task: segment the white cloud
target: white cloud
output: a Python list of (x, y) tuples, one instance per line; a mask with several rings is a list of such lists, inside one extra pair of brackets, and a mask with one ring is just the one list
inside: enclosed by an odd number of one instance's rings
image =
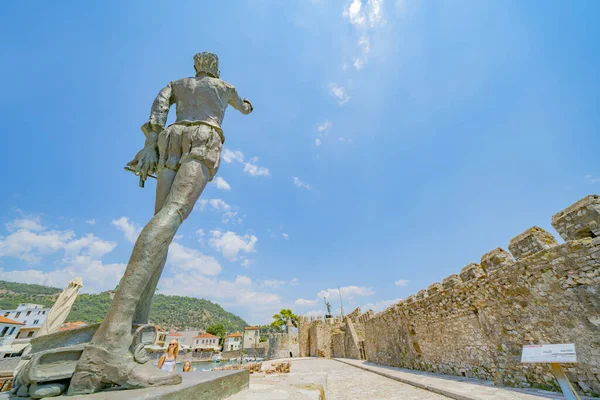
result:
[(353, 143), (353, 140), (349, 138), (341, 137), (339, 137), (338, 140), (339, 141), (343, 143)]
[(383, 0), (368, 0), (365, 7), (363, 9), (363, 4), (361, 0), (353, 0), (346, 9), (345, 7), (342, 15), (348, 19), (351, 24), (359, 26), (364, 26), (368, 19), (369, 24), (372, 28), (385, 22), (382, 16), (382, 8)]
[(262, 286), (267, 287), (276, 288), (284, 285), (288, 282), (280, 280), (279, 280), (265, 280), (261, 282)]
[(313, 306), (318, 304), (318, 300), (309, 300), (301, 298), (300, 298), (295, 301), (296, 306), (297, 305), (306, 306)]
[(364, 13), (362, 10), (362, 0), (353, 0), (351, 4), (346, 8), (345, 8), (343, 12), (343, 16), (347, 17), (351, 24), (360, 25), (365, 24), (365, 18)]
[(342, 287), (338, 290), (337, 288), (333, 289), (331, 288), (321, 291), (317, 294), (317, 298), (328, 298), (333, 295), (335, 298), (339, 298), (340, 290), (341, 292), (342, 298), (347, 299), (345, 298), (361, 297), (373, 295), (375, 293), (372, 288), (353, 286), (345, 286), (347, 287)]
[(289, 239), (289, 235), (286, 233), (282, 233), (282, 238), (283, 236), (286, 240)]
[(404, 287), (408, 285), (409, 281), (410, 280), (405, 280), (401, 279), (396, 281), (395, 282), (394, 284), (399, 287)]
[(116, 242), (111, 242), (105, 241), (91, 234), (88, 234), (81, 238), (73, 240), (65, 244), (63, 248), (67, 257), (76, 257), (80, 255), (91, 257), (95, 259), (100, 258), (113, 251), (117, 244)]
[(298, 187), (303, 188), (310, 191), (311, 187), (309, 184), (305, 183), (297, 177), (294, 177), (293, 180), (294, 185)]
[[(284, 305), (283, 301), (279, 295), (259, 289), (252, 279), (246, 276), (238, 275), (233, 281), (209, 277), (193, 272), (188, 273), (177, 273), (173, 276), (161, 279), (160, 288), (162, 293), (183, 296), (201, 297), (218, 303), (229, 311), (234, 312), (253, 324), (267, 324), (271, 322), (273, 314), (277, 313)], [(191, 286), (190, 282), (195, 282)]]
[(95, 219), (92, 219), (85, 221), (85, 223), (90, 225), (94, 225), (96, 224), (96, 220)]
[(263, 287), (276, 288), (286, 285), (294, 286), (298, 284), (298, 282), (299, 282), (297, 278), (292, 279), (288, 281), (282, 280), (264, 280), (260, 281), (260, 285)]
[(362, 50), (365, 53), (369, 53), (370, 49), (370, 42), (367, 36), (362, 36), (359, 40), (357, 44)]
[(243, 162), (244, 160), (244, 156), (242, 152), (238, 150), (234, 151), (230, 150), (226, 148), (222, 151), (221, 158), (227, 163), (231, 163), (234, 161)]
[(354, 65), (357, 70), (361, 70), (368, 60), (368, 54), (370, 50), (370, 42), (367, 36), (363, 35), (360, 39), (357, 44), (362, 54), (358, 57), (355, 57)]
[(234, 151), (228, 149), (224, 149), (221, 156), (223, 160), (227, 163), (232, 163), (236, 161), (244, 164), (244, 172), (252, 176), (269, 176), (270, 172), (268, 168), (259, 166), (257, 165), (258, 161), (258, 157), (253, 157), (248, 162), (244, 162), (244, 156), (242, 152), (238, 150)]
[(124, 216), (120, 218), (111, 222), (111, 224), (117, 227), (124, 234), (126, 239), (131, 243), (135, 243), (142, 229), (142, 228), (137, 226), (133, 223), (131, 223), (127, 217)]
[(319, 123), (317, 126), (317, 131), (320, 132), (325, 132), (331, 129), (332, 125), (332, 123), (331, 122), (327, 120), (322, 123)]
[(229, 191), (231, 188), (231, 186), (221, 177), (217, 177), (213, 180), (216, 185), (218, 189)]
[(103, 240), (92, 234), (77, 238), (74, 232), (70, 230), (46, 230), (37, 219), (37, 224), (32, 224), (19, 219), (7, 224), (18, 230), (4, 238), (0, 238), (0, 257), (15, 257), (31, 263), (41, 263), (43, 255), (48, 255), (62, 251), (64, 255), (52, 264), (59, 266), (53, 270), (32, 269), (22, 270), (7, 270), (0, 267), (0, 276), (5, 280), (40, 284), (64, 288), (69, 280), (81, 276), (84, 280), (84, 292), (96, 292), (113, 288), (121, 277), (125, 268), (126, 264), (104, 264), (100, 259), (105, 255), (113, 251), (117, 243)]
[(241, 264), (241, 266), (247, 269), (250, 268), (251, 265), (256, 261), (245, 258), (243, 258), (240, 264)]
[(382, 17), (382, 8), (383, 0), (368, 0), (367, 4), (368, 10), (368, 16), (371, 27), (374, 27), (385, 22)]
[(255, 246), (258, 240), (256, 236), (250, 235), (239, 236), (234, 232), (229, 231), (224, 233), (218, 230), (214, 230), (210, 232), (212, 236), (208, 243), (217, 250), (222, 252), (223, 257), (231, 261), (236, 261), (240, 252), (250, 253), (255, 252)]
[[(34, 231), (22, 228), (6, 237), (0, 237), (0, 257), (6, 256), (18, 258), (30, 264), (35, 264), (41, 262), (41, 256), (54, 253), (64, 248), (75, 235), (73, 231), (68, 230), (64, 231)], [(11, 226), (15, 227), (28, 225), (17, 221), (13, 221)], [(38, 226), (32, 225), (37, 230)]]
[(209, 204), (211, 210), (218, 212), (222, 214), (222, 223), (228, 223), (230, 222), (234, 224), (241, 223), (243, 218), (238, 217), (238, 212), (234, 210), (234, 207), (233, 207), (223, 200), (218, 198), (216, 199), (202, 199), (198, 200), (197, 205), (200, 211), (204, 211)]
[(244, 173), (245, 172), (252, 176), (269, 176), (270, 172), (268, 168), (259, 166), (256, 164), (258, 161), (258, 157), (253, 157), (250, 161), (245, 163), (244, 169)]
[(333, 83), (330, 83), (330, 87), (332, 95), (338, 99), (340, 105), (342, 105), (346, 103), (350, 98), (350, 97), (346, 92), (344, 88)]
[(28, 218), (16, 219), (7, 223), (6, 226), (7, 230), (10, 231), (20, 230), (22, 229), (32, 231), (41, 231), (45, 229), (45, 227), (41, 225), (40, 219), (37, 217), (26, 217)]
[(212, 208), (212, 209), (216, 211), (221, 212), (229, 211), (231, 208), (231, 206), (223, 200), (221, 199), (209, 199), (208, 202)]
[(343, 11), (343, 16), (347, 18), (351, 24), (355, 26), (360, 33), (361, 31), (361, 36), (357, 44), (359, 54), (353, 57), (354, 60), (353, 65), (359, 71), (364, 67), (368, 60), (368, 56), (371, 46), (369, 36), (373, 29), (384, 24), (383, 13), (382, 8), (383, 4), (383, 0), (368, 0), (364, 6), (362, 0), (353, 0), (351, 4)]
[(196, 272), (205, 275), (217, 275), (221, 272), (222, 268), (218, 261), (213, 257), (205, 255), (197, 250), (185, 246), (173, 241), (169, 247), (168, 258), (168, 263), (173, 266), (175, 270), (183, 272)]
[(364, 66), (365, 62), (363, 59), (359, 58), (355, 58), (353, 65), (357, 70), (361, 70)]
[(332, 126), (332, 123), (327, 120), (325, 121), (317, 124), (317, 130), (319, 137), (315, 139), (315, 142), (316, 146), (320, 146), (322, 143), (321, 137), (323, 137), (328, 135), (328, 133)]
[(373, 303), (369, 303), (361, 307), (362, 312), (369, 310), (370, 309), (376, 312), (382, 311), (395, 304), (401, 301), (403, 299), (399, 298), (389, 300), (385, 300)]

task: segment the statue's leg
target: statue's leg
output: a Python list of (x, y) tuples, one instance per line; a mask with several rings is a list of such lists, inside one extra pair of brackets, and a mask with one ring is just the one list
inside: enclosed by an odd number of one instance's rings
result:
[[(137, 306), (133, 321), (134, 324), (147, 324), (148, 322), (153, 297), (158, 283), (163, 271), (167, 259), (167, 255), (166, 253), (159, 268), (155, 271), (148, 284), (144, 290)], [(158, 172), (157, 175), (158, 181), (156, 189), (155, 215), (161, 210), (166, 201), (166, 200), (176, 176), (177, 172), (166, 168)]]
[(111, 383), (127, 387), (140, 387), (179, 383), (181, 379), (180, 375), (169, 374), (159, 370), (150, 364), (138, 364), (133, 360), (129, 348), (132, 343), (131, 329), (134, 315), (142, 294), (154, 275), (162, 266), (167, 253), (168, 247), (182, 222), (188, 217), (209, 179), (209, 171), (199, 160), (188, 159), (181, 166), (176, 176), (170, 191), (162, 208), (143, 229), (134, 246), (127, 268), (107, 314), (91, 341), (84, 351), (78, 363), (69, 388), (69, 394), (79, 394), (92, 393), (101, 390), (105, 383)]

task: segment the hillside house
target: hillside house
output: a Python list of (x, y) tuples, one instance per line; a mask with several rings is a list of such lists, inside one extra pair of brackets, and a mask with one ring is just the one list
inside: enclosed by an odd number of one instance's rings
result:
[(208, 333), (203, 333), (193, 338), (192, 349), (200, 351), (201, 350), (211, 350), (216, 352), (220, 351), (219, 337)]
[(223, 350), (226, 351), (231, 351), (240, 350), (242, 347), (242, 334), (238, 332), (231, 334), (225, 336), (224, 341), (224, 345)]

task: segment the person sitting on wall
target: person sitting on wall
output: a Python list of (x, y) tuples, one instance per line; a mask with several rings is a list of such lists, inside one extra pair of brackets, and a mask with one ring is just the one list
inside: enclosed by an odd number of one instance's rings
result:
[(183, 365), (182, 372), (191, 372), (191, 362), (189, 361), (185, 361)]
[(166, 353), (161, 356), (158, 362), (158, 368), (164, 371), (169, 372), (175, 372), (177, 360), (177, 356), (179, 351), (179, 344), (177, 340), (173, 339), (169, 344)]

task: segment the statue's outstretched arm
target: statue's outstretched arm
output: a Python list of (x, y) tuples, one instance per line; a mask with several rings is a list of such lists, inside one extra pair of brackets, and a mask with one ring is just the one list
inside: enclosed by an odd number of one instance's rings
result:
[(158, 154), (158, 135), (164, 129), (170, 108), (173, 103), (172, 86), (170, 82), (168, 85), (161, 90), (152, 104), (150, 116), (147, 122), (143, 124), (141, 128), (146, 137), (144, 148), (138, 152), (134, 159), (127, 164), (130, 170), (140, 176), (140, 186), (143, 187), (148, 175), (155, 173), (157, 168), (159, 155)]
[(251, 113), (253, 111), (253, 107), (249, 100), (245, 99), (241, 99), (236, 90), (234, 86), (228, 85), (230, 90), (230, 97), (228, 103), (237, 110), (241, 112), (246, 115)]
[(147, 138), (150, 132), (160, 133), (164, 129), (170, 108), (174, 101), (172, 91), (172, 84), (170, 83), (160, 91), (152, 104), (150, 116), (147, 122), (142, 126), (142, 130)]

